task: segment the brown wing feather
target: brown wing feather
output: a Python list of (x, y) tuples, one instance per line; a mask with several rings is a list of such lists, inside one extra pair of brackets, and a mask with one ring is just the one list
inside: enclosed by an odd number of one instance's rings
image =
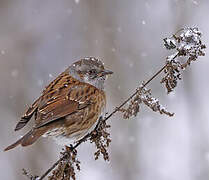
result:
[(68, 99), (64, 98), (63, 99), (59, 98), (58, 100), (51, 103), (43, 108), (38, 109), (36, 123), (36, 128), (41, 127), (49, 123), (53, 122), (53, 121), (75, 112), (78, 110), (79, 104), (78, 102), (72, 101)]
[(37, 110), (40, 99), (39, 97), (39, 99), (35, 101), (32, 105), (32, 106), (29, 107), (26, 112), (21, 118), (21, 119), (17, 124), (15, 128), (15, 131), (19, 130), (25, 126), (31, 118), (33, 115)]

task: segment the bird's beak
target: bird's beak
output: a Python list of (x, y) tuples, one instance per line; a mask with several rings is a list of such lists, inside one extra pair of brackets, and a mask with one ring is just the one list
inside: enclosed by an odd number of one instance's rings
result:
[(109, 70), (104, 70), (101, 72), (101, 76), (109, 75), (113, 74), (113, 72)]

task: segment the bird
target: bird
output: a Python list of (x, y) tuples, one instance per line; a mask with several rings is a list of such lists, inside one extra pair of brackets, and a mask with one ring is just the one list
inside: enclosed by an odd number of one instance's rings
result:
[(42, 92), (41, 96), (28, 108), (15, 127), (15, 131), (22, 129), (34, 116), (34, 125), (31, 130), (13, 144), (4, 149), (4, 152), (14, 148), (19, 145), (26, 146), (32, 145), (35, 142), (41, 137), (52, 137), (59, 145), (66, 145), (73, 141), (78, 140), (94, 129), (97, 123), (99, 118), (104, 112), (106, 105), (106, 96), (104, 88), (107, 77), (113, 73), (112, 71), (105, 69), (103, 62), (97, 58), (91, 57), (86, 57), (77, 61), (71, 65), (48, 85)]

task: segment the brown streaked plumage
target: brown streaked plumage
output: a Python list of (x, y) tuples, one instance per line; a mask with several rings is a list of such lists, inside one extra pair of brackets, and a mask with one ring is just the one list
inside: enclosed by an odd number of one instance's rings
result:
[(69, 67), (54, 80), (43, 90), (42, 94), (28, 109), (16, 126), (15, 131), (19, 130), (24, 127), (34, 115), (35, 124), (29, 132), (13, 144), (7, 147), (5, 151), (9, 150), (20, 144), (23, 146), (27, 146), (32, 144), (41, 136), (52, 136), (58, 143), (66, 145), (70, 140), (84, 136), (96, 123), (104, 109), (106, 104), (106, 99), (104, 89), (104, 83), (108, 74), (112, 74), (112, 72), (104, 69), (103, 63), (95, 58), (91, 57), (82, 59), (76, 62)]

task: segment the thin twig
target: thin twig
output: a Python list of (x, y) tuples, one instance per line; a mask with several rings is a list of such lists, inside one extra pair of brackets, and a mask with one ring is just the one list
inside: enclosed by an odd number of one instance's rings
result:
[[(135, 92), (126, 100), (111, 113), (103, 120), (106, 121), (122, 108), (125, 104), (131, 100), (138, 92), (138, 90), (135, 91), (137, 92)], [(65, 159), (65, 155), (63, 156), (50, 167), (39, 179), (39, 180), (43, 180), (59, 163), (60, 162), (64, 159)], [(142, 84), (142, 88), (144, 88), (146, 86), (155, 78), (165, 69), (166, 65), (165, 65), (156, 73), (148, 80), (146, 82)], [(78, 141), (75, 145), (71, 147), (72, 150), (76, 149), (76, 148), (90, 137), (90, 133), (88, 134)]]
[(66, 155), (63, 156), (50, 167), (39, 179), (40, 180), (42, 180), (54, 169), (59, 163), (60, 162), (65, 159)]

